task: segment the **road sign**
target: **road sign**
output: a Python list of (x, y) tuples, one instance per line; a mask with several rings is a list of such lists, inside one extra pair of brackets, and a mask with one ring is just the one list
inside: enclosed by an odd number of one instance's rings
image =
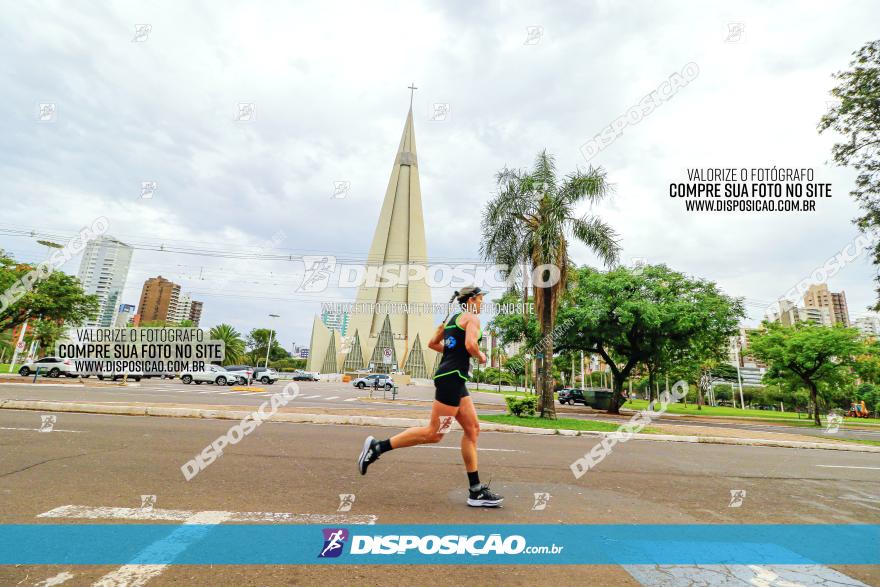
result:
[(392, 360), (393, 349), (388, 347), (387, 347), (383, 349), (383, 363), (386, 364), (391, 364)]
[(19, 352), (24, 350), (25, 348), (25, 344), (24, 340), (19, 340), (16, 347)]

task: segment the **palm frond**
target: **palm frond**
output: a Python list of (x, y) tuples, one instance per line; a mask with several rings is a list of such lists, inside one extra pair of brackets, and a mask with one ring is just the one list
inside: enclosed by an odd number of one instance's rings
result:
[(591, 166), (586, 172), (579, 170), (567, 176), (560, 191), (560, 199), (564, 200), (566, 204), (573, 205), (586, 198), (591, 203), (598, 203), (613, 192), (613, 185), (608, 183), (606, 179), (606, 171), (602, 168), (595, 168)]
[(572, 231), (576, 238), (584, 243), (597, 254), (604, 264), (609, 267), (615, 265), (619, 259), (620, 247), (617, 234), (612, 227), (597, 217), (588, 215), (571, 221)]

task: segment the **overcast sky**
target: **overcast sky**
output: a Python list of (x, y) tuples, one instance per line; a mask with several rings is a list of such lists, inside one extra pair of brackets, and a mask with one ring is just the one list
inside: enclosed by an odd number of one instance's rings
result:
[[(502, 166), (527, 167), (543, 147), (556, 155), (561, 173), (588, 166), (579, 148), (689, 62), (699, 65), (699, 76), (593, 158), (616, 188), (613, 198), (594, 210), (620, 233), (624, 262), (639, 257), (718, 282), (727, 293), (748, 298), (752, 321), (761, 318), (764, 302), (775, 300), (855, 238), (857, 207), (848, 195), (855, 173), (828, 164), (833, 136), (818, 136), (815, 126), (828, 104), (833, 72), (846, 68), (852, 52), (877, 35), (880, 6), (875, 0), (840, 2), (670, 2), (442, 3), (400, 2), (338, 3), (323, 1), (310, 3), (196, 2), (102, 3), (24, 2), (6, 4), (0, 26), (0, 92), (5, 106), (0, 141), (2, 225), (70, 234), (106, 214), (113, 237), (136, 243), (166, 243), (227, 251), (260, 249), (293, 255), (323, 253), (349, 258), (366, 256), (409, 104), (408, 84), (415, 82), (414, 112), (429, 255), (432, 261), (479, 258), (479, 210), (493, 193), (493, 176)], [(136, 250), (122, 301), (136, 305), (144, 279), (161, 273), (204, 302), (203, 327), (227, 321), (243, 332), (267, 324), (269, 312), (283, 316), (275, 323), (283, 346), (306, 343), (322, 296), (295, 292), (304, 271), (301, 261), (250, 261)], [(815, 168), (816, 181), (833, 183), (832, 199), (819, 201), (814, 213), (695, 213), (668, 196), (668, 183), (685, 179), (688, 167), (773, 167)], [(853, 317), (873, 301), (872, 266), (862, 256), (828, 281), (832, 291), (845, 290)], [(42, 261), (46, 253), (32, 238), (0, 236), (0, 246), (22, 261)], [(584, 246), (575, 243), (571, 254), (580, 265), (597, 263)], [(239, 103), (254, 103), (254, 121), (235, 121)], [(56, 104), (52, 122), (37, 120), (41, 103)], [(450, 105), (446, 121), (431, 120), (437, 102)], [(153, 198), (140, 198), (143, 181), (158, 182)], [(345, 198), (331, 198), (338, 181), (351, 182)], [(268, 240), (281, 229), (286, 237), (266, 250)], [(326, 296), (335, 302), (355, 298), (353, 292)], [(64, 267), (76, 274), (78, 259)]]

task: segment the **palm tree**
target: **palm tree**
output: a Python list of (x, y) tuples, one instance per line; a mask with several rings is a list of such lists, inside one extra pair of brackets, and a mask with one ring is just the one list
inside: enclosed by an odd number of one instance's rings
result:
[(245, 346), (244, 340), (241, 338), (241, 334), (232, 326), (224, 323), (211, 328), (209, 336), (211, 340), (224, 340), (225, 350), (224, 358), (222, 362), (225, 365), (236, 364), (241, 360), (244, 354)]
[(540, 391), (539, 406), (541, 417), (556, 419), (551, 373), (553, 351), (552, 335), (561, 292), (566, 288), (569, 265), (568, 244), (571, 237), (585, 243), (607, 267), (617, 262), (620, 249), (615, 231), (595, 215), (576, 216), (575, 209), (580, 202), (598, 203), (610, 194), (611, 186), (607, 183), (604, 169), (591, 167), (585, 172), (578, 170), (559, 181), (553, 156), (545, 150), (538, 154), (533, 168), (530, 172), (505, 168), (496, 175), (498, 191), (483, 211), (482, 227), (484, 238), (480, 251), (486, 260), (513, 268), (525, 261), (536, 281), (533, 286), (536, 309), (541, 327), (542, 339), (537, 350), (540, 355), (539, 371), (541, 375), (537, 387)]

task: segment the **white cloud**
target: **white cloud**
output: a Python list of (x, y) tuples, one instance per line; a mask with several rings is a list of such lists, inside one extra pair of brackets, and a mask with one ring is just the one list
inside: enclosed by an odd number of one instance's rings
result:
[[(4, 202), (3, 224), (74, 231), (101, 213), (111, 217), (111, 233), (124, 240), (193, 241), (205, 246), (253, 248), (283, 228), (291, 254), (316, 251), (365, 256), (408, 106), (410, 81), (417, 84), (414, 107), (429, 252), (435, 259), (478, 257), (479, 209), (492, 193), (494, 173), (503, 166), (527, 167), (542, 147), (556, 154), (562, 172), (586, 166), (578, 147), (686, 63), (699, 63), (700, 76), (590, 162), (604, 166), (617, 189), (614, 199), (597, 210), (621, 232), (625, 258), (642, 257), (718, 281), (727, 292), (756, 300), (773, 300), (854, 237), (855, 206), (848, 196), (854, 174), (826, 165), (832, 138), (816, 134), (833, 73), (846, 67), (851, 52), (873, 37), (880, 10), (873, 2), (766, 4), (748, 1), (722, 6), (694, 1), (628, 5), (612, 2), (562, 3), (540, 6), (404, 3), (192, 4), (77, 6), (63, 4), (9, 5), (0, 26), (0, 47), (5, 63), (0, 79), (6, 115), (0, 141), (0, 189)], [(203, 297), (205, 323), (231, 322), (242, 330), (264, 325), (268, 311), (284, 316), (278, 326), (284, 343), (307, 341), (317, 301), (294, 294), (300, 263), (256, 262), (136, 251), (124, 301), (136, 303), (144, 278), (162, 273)], [(817, 213), (798, 215), (694, 214), (667, 196), (667, 186), (695, 166), (775, 166), (815, 167), (817, 179), (834, 183), (834, 198), (819, 202)], [(833, 278), (830, 288), (846, 290), (853, 315), (873, 300), (872, 267), (857, 262)], [(24, 260), (45, 254), (32, 240), (0, 236), (0, 245)], [(47, 101), (57, 103), (58, 121), (43, 125), (34, 120), (35, 105)], [(240, 102), (255, 104), (256, 121), (243, 124), (232, 119)], [(433, 102), (449, 102), (452, 114), (445, 123), (428, 120)], [(724, 43), (730, 21), (745, 23), (743, 43)], [(346, 199), (330, 199), (335, 180), (352, 182)], [(159, 182), (154, 199), (139, 199), (141, 181)], [(540, 43), (525, 44), (528, 26), (544, 27)], [(145, 42), (131, 42), (139, 22), (152, 26)], [(230, 272), (240, 276), (217, 294), (216, 282)], [(572, 248), (578, 262), (595, 262), (582, 246)]]

